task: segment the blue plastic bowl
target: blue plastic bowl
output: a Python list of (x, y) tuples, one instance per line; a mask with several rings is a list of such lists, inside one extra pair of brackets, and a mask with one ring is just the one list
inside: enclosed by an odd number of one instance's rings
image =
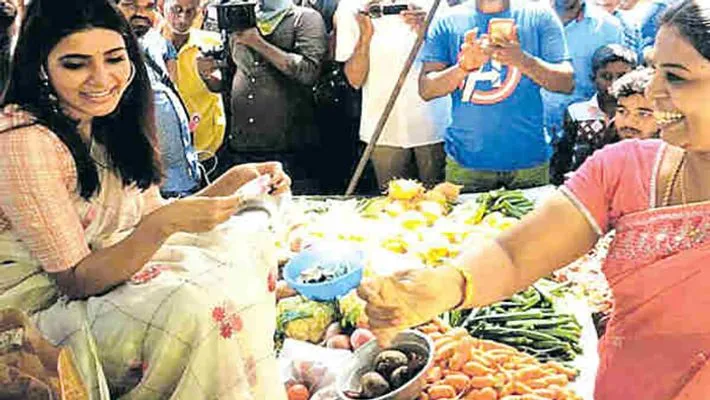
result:
[[(303, 250), (291, 259), (285, 266), (283, 274), (285, 280), (289, 286), (308, 299), (318, 301), (330, 301), (345, 295), (360, 284), (362, 278), (365, 259), (364, 252), (352, 246), (343, 244), (318, 244)], [(349, 271), (343, 275), (326, 282), (313, 284), (299, 283), (298, 278), (303, 270), (319, 265), (326, 267), (329, 265), (349, 263)]]

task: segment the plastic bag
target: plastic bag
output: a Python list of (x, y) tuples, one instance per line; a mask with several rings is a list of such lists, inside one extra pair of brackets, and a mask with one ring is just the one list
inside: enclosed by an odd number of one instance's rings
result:
[(337, 373), (352, 361), (353, 353), (347, 350), (326, 348), (301, 341), (286, 339), (280, 354), (279, 363), (283, 382), (287, 387), (293, 384), (302, 384), (306, 386), (311, 394), (311, 399), (322, 399), (331, 398), (330, 393), (335, 393), (335, 381)]

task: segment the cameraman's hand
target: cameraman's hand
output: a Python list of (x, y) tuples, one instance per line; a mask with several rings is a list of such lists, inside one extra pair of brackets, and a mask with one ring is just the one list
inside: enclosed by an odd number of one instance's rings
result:
[(374, 27), (371, 19), (367, 13), (363, 11), (359, 11), (355, 14), (355, 18), (359, 28), (361, 39), (364, 41), (369, 41), (374, 34)]
[(249, 47), (253, 48), (263, 40), (257, 28), (255, 27), (240, 31), (233, 33), (233, 38), (235, 42)]
[(409, 9), (401, 12), (400, 14), (408, 25), (410, 25), (413, 31), (418, 33), (419, 31), (423, 29), (425, 20), (428, 13), (420, 7), (412, 3), (408, 4)]
[(219, 69), (219, 65), (217, 60), (212, 57), (200, 55), (198, 55), (197, 59), (196, 57), (197, 70), (200, 76), (204, 79), (208, 79)]
[(221, 197), (213, 197), (193, 196), (180, 199), (161, 207), (146, 217), (158, 226), (164, 232), (169, 235), (178, 232), (188, 232), (193, 233), (210, 231), (215, 227), (229, 219), (243, 202), (242, 196), (237, 195)]

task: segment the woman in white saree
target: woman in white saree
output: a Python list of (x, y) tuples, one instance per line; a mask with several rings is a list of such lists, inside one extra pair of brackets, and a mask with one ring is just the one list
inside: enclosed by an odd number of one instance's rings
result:
[(273, 351), (276, 264), (271, 247), (274, 242), (268, 227), (243, 224), (231, 217), (245, 199), (239, 188), (258, 176), (270, 175), (267, 189), (276, 195), (289, 191), (290, 181), (277, 162), (236, 166), (197, 195), (167, 203), (159, 195), (160, 168), (155, 152), (155, 135), (148, 77), (131, 29), (110, 0), (34, 0), (27, 10), (0, 116), (0, 307), (13, 307), (25, 311), (50, 342), (72, 348), (75, 362), (92, 399), (285, 399)]

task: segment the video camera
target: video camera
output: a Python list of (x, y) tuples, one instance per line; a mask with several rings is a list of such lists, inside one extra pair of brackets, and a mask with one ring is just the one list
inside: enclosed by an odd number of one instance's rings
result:
[(369, 5), (363, 12), (371, 18), (380, 18), (386, 15), (396, 15), (400, 13), (409, 9), (408, 4), (387, 4), (385, 5), (377, 3)]
[(229, 33), (237, 32), (256, 27), (256, 8), (257, 2), (253, 0), (223, 0), (219, 3), (214, 5), (217, 12), (217, 23), (219, 31), (225, 31)]
[(213, 0), (208, 4), (206, 18), (204, 22), (203, 29), (220, 33), (222, 37), (222, 42), (220, 45), (208, 48), (200, 48), (202, 55), (206, 57), (210, 57), (218, 61), (221, 69), (226, 67), (229, 56), (228, 43), (228, 36), (232, 33), (237, 32), (256, 27), (256, 0)]

